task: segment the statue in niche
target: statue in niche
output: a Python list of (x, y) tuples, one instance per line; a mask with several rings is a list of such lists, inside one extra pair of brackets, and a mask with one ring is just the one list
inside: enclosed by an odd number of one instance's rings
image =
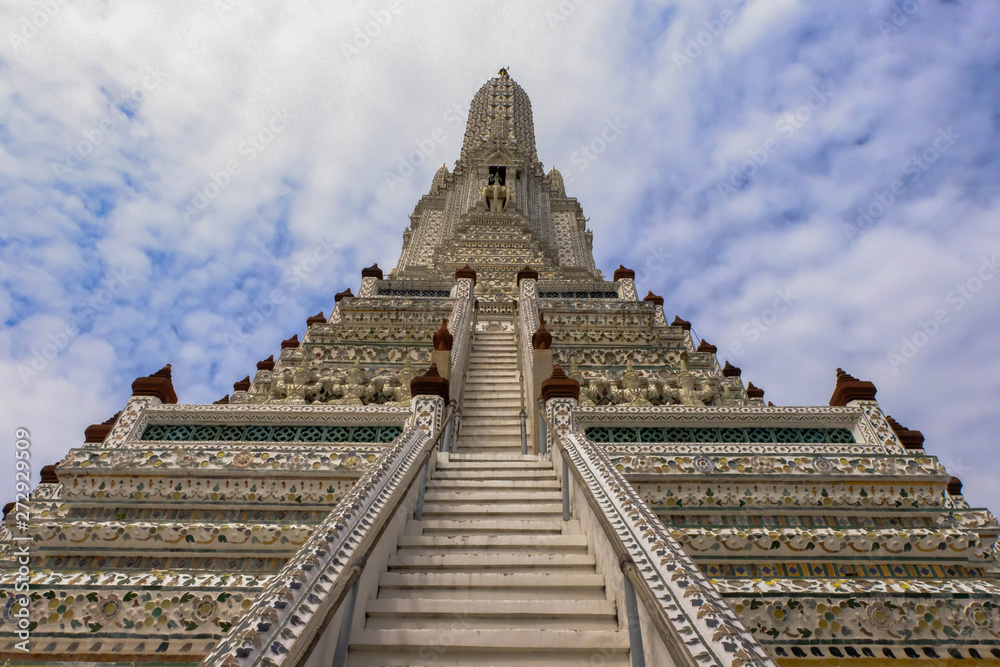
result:
[(360, 357), (355, 362), (346, 372), (343, 387), (342, 398), (329, 402), (347, 405), (363, 405), (366, 399), (370, 398), (381, 389), (381, 382), (377, 387), (373, 383), (369, 383), (365, 369), (361, 367)]
[(417, 370), (414, 366), (410, 357), (406, 356), (403, 366), (399, 373), (399, 386), (390, 387), (385, 389), (385, 393), (393, 399), (395, 405), (404, 406), (409, 406), (412, 398), (410, 387), (410, 383), (418, 374)]
[(502, 176), (498, 174), (490, 174), (487, 185), (482, 189), (480, 194), (489, 212), (501, 212), (505, 211), (508, 205), (513, 199), (513, 190), (507, 187)]
[(654, 383), (648, 382), (643, 385), (639, 374), (634, 370), (631, 357), (628, 357), (625, 371), (621, 379), (621, 386), (612, 385), (610, 389), (616, 403), (632, 406), (643, 407), (652, 405), (650, 398), (655, 398), (659, 391)]
[(675, 400), (685, 406), (703, 406), (709, 403), (716, 393), (716, 388), (708, 382), (703, 382), (700, 389), (695, 389), (695, 378), (690, 372), (687, 365), (687, 351), (681, 351), (679, 359), (681, 369), (676, 379), (677, 387), (663, 387), (662, 391), (665, 396)]

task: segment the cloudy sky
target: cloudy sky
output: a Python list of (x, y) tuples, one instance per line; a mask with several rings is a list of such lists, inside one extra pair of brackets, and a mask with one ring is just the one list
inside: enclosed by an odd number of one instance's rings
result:
[(990, 2), (922, 0), (820, 3), (790, 0), (687, 0), (635, 3), (562, 0), (445, 3), (378, 0), (343, 10), (321, 1), (261, 5), (239, 0), (164, 3), (16, 0), (0, 5), (0, 348), (0, 441), (9, 453), (16, 426), (31, 430), (36, 470), (81, 443), (85, 426), (105, 420), (127, 401), (131, 381), (171, 362), (181, 402), (212, 402), (321, 310), (329, 315), (335, 292), (358, 285), (365, 265), (394, 266), (408, 216), (439, 166), (457, 159), (469, 101), (482, 83), (504, 65), (532, 98), (539, 159), (560, 169), (591, 222), (598, 265), (608, 277), (620, 263), (638, 270), (637, 287), (665, 296), (667, 317), (682, 316), (778, 405), (827, 404), (838, 366), (877, 385), (882, 409), (927, 436), (926, 448), (963, 479), (971, 503), (1000, 509), (998, 313), (1000, 309), (998, 119), (1000, 88), (1000, 18)]

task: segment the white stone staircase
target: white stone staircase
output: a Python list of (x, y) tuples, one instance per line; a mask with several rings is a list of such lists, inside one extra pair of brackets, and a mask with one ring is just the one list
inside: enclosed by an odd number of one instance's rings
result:
[(427, 484), (422, 520), (410, 520), (380, 580), (377, 598), (367, 602), (365, 628), (352, 634), (347, 665), (460, 665), (501, 666), (628, 665), (628, 632), (619, 630), (619, 618), (578, 521), (563, 522), (560, 487), (551, 461), (520, 454), (520, 398), (513, 333), (477, 332), (470, 351), (468, 380), (464, 392), (457, 453), (440, 462)]
[(517, 364), (517, 350), (513, 332), (490, 332), (480, 331), (475, 334), (469, 354), (467, 379), (463, 394), (461, 427), (457, 441), (457, 452), (461, 454), (468, 449), (486, 452), (520, 454), (520, 422), (521, 398)]

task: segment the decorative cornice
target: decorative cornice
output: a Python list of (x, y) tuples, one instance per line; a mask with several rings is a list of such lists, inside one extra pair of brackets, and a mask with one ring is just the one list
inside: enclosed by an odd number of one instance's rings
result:
[(868, 381), (861, 381), (838, 368), (836, 386), (829, 402), (830, 406), (843, 406), (854, 400), (875, 401), (877, 389), (874, 384)]
[(172, 382), (171, 364), (169, 364), (147, 377), (137, 378), (132, 384), (132, 396), (150, 396), (158, 398), (163, 404), (172, 404), (177, 403), (177, 397)]

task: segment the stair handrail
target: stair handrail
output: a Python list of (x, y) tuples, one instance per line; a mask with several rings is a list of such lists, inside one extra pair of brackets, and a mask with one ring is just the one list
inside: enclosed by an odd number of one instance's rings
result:
[(451, 410), (430, 436), (434, 419), (428, 424), (413, 423), (390, 445), (391, 449), (381, 456), (340, 501), (305, 543), (261, 593), (248, 610), (200, 663), (199, 667), (243, 667), (303, 665), (363, 572), (368, 559), (417, 480), (423, 478), (423, 468), (438, 447), (456, 411)]
[(453, 345), (449, 377), (453, 379), (461, 375), (463, 382), (452, 382), (452, 397), (460, 402), (464, 391), (464, 380), (475, 326), (478, 319), (478, 302), (475, 297), (470, 281), (460, 281), (456, 302), (452, 310), (449, 324), (449, 328), (453, 335)]
[[(566, 423), (561, 430), (556, 430), (547, 412), (551, 402), (542, 413), (547, 432), (565, 464), (563, 471), (570, 471), (616, 553), (624, 575), (631, 583), (675, 663), (689, 667), (716, 665), (723, 667), (777, 667), (775, 663), (675, 539), (668, 533), (660, 520), (599, 448), (590, 443), (584, 434)], [(562, 479), (563, 488), (567, 489), (568, 480)]]
[(519, 386), (520, 410), (519, 414), (520, 426), (522, 455), (527, 455), (527, 417), (525, 397), (525, 385), (521, 341), (522, 337), (521, 332), (521, 322), (518, 307), (518, 301), (514, 298), (513, 303), (515, 321), (514, 326), (516, 358), (517, 360), (517, 371)]

